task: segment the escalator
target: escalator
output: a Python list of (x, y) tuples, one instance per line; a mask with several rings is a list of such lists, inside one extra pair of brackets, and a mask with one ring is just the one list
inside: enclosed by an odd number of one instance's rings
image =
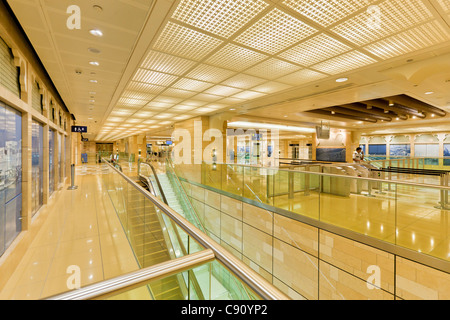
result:
[[(152, 163), (141, 163), (139, 171), (139, 177), (141, 182), (147, 186), (151, 193), (159, 198), (170, 207), (206, 234), (206, 230), (198, 216), (196, 211), (186, 194), (184, 189), (174, 170), (170, 160), (166, 160), (165, 166), (155, 169)], [(200, 300), (203, 300), (202, 292), (198, 283), (204, 282), (201, 278), (209, 278), (214, 284), (215, 292), (210, 292), (212, 299), (235, 299), (236, 296), (232, 297), (228, 292), (233, 291), (227, 286), (236, 286), (231, 282), (224, 285), (218, 279), (224, 278), (219, 274), (223, 271), (219, 268), (210, 267), (212, 268), (209, 270), (198, 271), (194, 274), (190, 273), (188, 277), (190, 282), (194, 288), (199, 288), (194, 292)], [(178, 241), (181, 245), (177, 248), (186, 255), (186, 248), (193, 247), (186, 238), (181, 237)], [(245, 290), (241, 290), (240, 295), (240, 299), (253, 299), (252, 295)], [(173, 285), (175, 288), (176, 284), (174, 281)]]

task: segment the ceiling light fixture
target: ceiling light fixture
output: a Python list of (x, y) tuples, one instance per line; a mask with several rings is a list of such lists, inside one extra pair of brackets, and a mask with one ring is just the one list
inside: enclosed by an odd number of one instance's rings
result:
[(425, 93), (427, 95), (435, 94), (433, 93), (435, 92), (430, 91)]
[(95, 61), (91, 61), (90, 63), (89, 61), (89, 64), (95, 66), (99, 66), (100, 65), (99, 62)]
[(98, 81), (93, 79), (89, 80), (91, 83), (98, 83)]
[(101, 30), (97, 29), (93, 29), (89, 31), (92, 35), (97, 37), (101, 37), (103, 36), (103, 32)]
[(348, 78), (344, 77), (342, 78), (340, 78), (335, 81), (339, 83), (340, 83), (348, 81)]

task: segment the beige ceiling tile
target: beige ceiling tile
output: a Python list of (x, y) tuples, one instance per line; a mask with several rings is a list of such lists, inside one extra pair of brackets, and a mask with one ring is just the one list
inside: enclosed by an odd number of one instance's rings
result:
[(131, 81), (129, 85), (127, 87), (128, 90), (142, 92), (147, 94), (156, 95), (162, 92), (166, 87), (162, 86), (154, 85), (141, 82)]
[(363, 8), (367, 8), (366, 7), (378, 0), (349, 0), (341, 1), (319, 0), (284, 0), (283, 3), (302, 15), (319, 24), (326, 27), (341, 20)]
[(374, 19), (374, 13), (367, 11), (362, 12), (356, 16), (344, 21), (330, 30), (344, 38), (360, 46), (366, 45), (370, 43), (406, 30), (418, 24), (434, 19), (433, 15), (421, 0), (411, 0), (405, 1), (391, 0), (387, 0), (377, 5), (377, 9), (379, 13), (375, 13), (379, 19)]
[(154, 102), (158, 102), (170, 104), (176, 104), (184, 100), (181, 98), (170, 97), (162, 95), (159, 95), (153, 99)]
[(195, 27), (212, 33), (222, 37), (228, 38), (236, 32), (268, 6), (267, 2), (260, 0), (236, 0), (232, 1), (224, 0), (182, 0), (171, 17)]
[(357, 69), (377, 62), (376, 60), (358, 51), (353, 51), (331, 59), (315, 65), (311, 66), (312, 69), (329, 74), (335, 75)]
[(243, 91), (243, 92), (233, 95), (232, 98), (235, 98), (249, 100), (258, 98), (262, 97), (266, 95), (265, 93), (250, 91)]
[(156, 95), (143, 92), (127, 90), (126, 90), (122, 93), (122, 97), (127, 98), (136, 99), (145, 100), (149, 101), (153, 99)]
[(258, 92), (270, 94), (291, 88), (293, 86), (278, 82), (268, 82), (261, 85), (251, 88), (252, 91), (256, 91)]
[(207, 82), (196, 80), (184, 78), (183, 78), (178, 81), (172, 85), (172, 88), (174, 88), (192, 91), (200, 92), (205, 90), (214, 85), (213, 84)]
[(234, 40), (237, 42), (270, 54), (275, 54), (288, 47), (317, 32), (316, 29), (277, 8), (275, 8), (257, 22), (246, 30)]
[(190, 72), (185, 77), (203, 81), (213, 83), (218, 83), (236, 74), (236, 72), (221, 68), (205, 64), (201, 64), (196, 67)]
[(239, 74), (235, 76), (222, 82), (223, 86), (224, 85), (230, 86), (242, 89), (248, 89), (263, 83), (267, 81), (268, 80), (248, 75), (243, 74)]
[(169, 21), (163, 31), (154, 45), (154, 49), (167, 53), (176, 55), (180, 57), (196, 60), (199, 61), (220, 45), (222, 41), (218, 39), (180, 25), (173, 23)]
[(180, 105), (176, 105), (168, 110), (176, 113), (189, 111), (193, 110), (197, 108), (197, 106), (192, 106)]
[(228, 97), (217, 101), (217, 103), (224, 104), (228, 106), (229, 106), (245, 102), (245, 100), (244, 99), (240, 99), (233, 97)]
[(382, 40), (364, 47), (365, 50), (383, 59), (387, 59), (399, 56), (439, 44), (450, 40), (450, 35), (447, 28), (443, 27), (440, 23), (434, 21), (420, 26)]
[(322, 33), (278, 55), (281, 57), (304, 66), (308, 66), (320, 62), (351, 50), (352, 48), (333, 38), (327, 35)]
[(267, 58), (267, 56), (263, 54), (254, 51), (235, 44), (228, 44), (222, 48), (205, 61), (215, 66), (240, 72), (250, 67)]
[(154, 51), (150, 51), (145, 59), (141, 65), (141, 68), (147, 69), (180, 76), (182, 75), (190, 69), (197, 63), (194, 61), (177, 57), (172, 55)]
[(165, 90), (163, 94), (166, 96), (172, 97), (176, 98), (187, 99), (191, 97), (196, 94), (196, 92), (179, 89), (173, 88), (167, 88), (169, 89)]
[(161, 113), (159, 114), (158, 114), (152, 117), (155, 119), (169, 119), (176, 115), (172, 113)]
[(205, 93), (212, 94), (220, 96), (229, 96), (237, 93), (243, 90), (241, 89), (240, 89), (232, 87), (220, 85), (217, 85), (205, 91)]
[(147, 118), (152, 116), (156, 113), (155, 112), (147, 111), (139, 111), (134, 114), (133, 113), (133, 117), (138, 118)]
[(325, 78), (328, 76), (325, 74), (310, 70), (306, 69), (298, 71), (278, 79), (277, 78), (277, 82), (281, 82), (286, 84), (289, 85), (294, 85), (294, 86), (303, 84)]
[(197, 100), (199, 100), (209, 102), (213, 102), (223, 98), (222, 96), (213, 95), (213, 94), (204, 93), (200, 93), (192, 97), (192, 99)]
[(138, 69), (132, 80), (155, 85), (166, 86), (170, 85), (172, 83), (178, 79), (178, 76), (171, 75), (163, 73), (148, 70), (144, 69)]
[(143, 100), (128, 98), (123, 97), (118, 100), (117, 105), (124, 106), (141, 107), (147, 104), (148, 102), (148, 100)]
[(301, 67), (275, 58), (270, 59), (265, 61), (245, 71), (245, 73), (255, 76), (267, 79), (272, 80), (296, 71), (300, 71)]

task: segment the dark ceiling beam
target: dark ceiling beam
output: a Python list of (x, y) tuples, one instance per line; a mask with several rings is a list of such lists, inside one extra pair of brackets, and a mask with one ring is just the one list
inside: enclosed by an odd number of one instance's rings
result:
[(335, 113), (333, 116), (330, 111), (326, 111), (321, 109), (319, 109), (315, 110), (305, 111), (305, 113), (315, 114), (321, 116), (333, 117), (338, 118), (348, 119), (357, 121), (361, 121), (373, 123), (377, 123), (377, 120), (372, 118), (365, 117), (365, 118), (343, 114)]
[(341, 106), (335, 106), (337, 107), (333, 107), (325, 108), (324, 110), (332, 112), (354, 116), (362, 118), (371, 118), (376, 120), (391, 121), (392, 121), (392, 118), (386, 115), (381, 116), (379, 115), (369, 114), (368, 112), (364, 112), (352, 110)]
[(390, 106), (388, 101), (381, 99), (376, 99), (372, 100), (364, 101), (362, 103), (366, 104), (367, 106), (371, 106), (386, 110), (392, 111), (398, 114), (404, 114), (418, 117), (419, 118), (426, 118), (426, 116), (422, 113), (414, 109), (397, 104)]
[(398, 96), (386, 97), (385, 100), (390, 100), (397, 104), (408, 107), (413, 108), (422, 113), (422, 112), (432, 114), (442, 117), (446, 116), (446, 112), (440, 109), (428, 104), (418, 100), (405, 95), (400, 95)]
[(408, 118), (407, 116), (402, 114), (398, 114), (392, 111), (390, 111), (387, 113), (382, 110), (378, 108), (372, 108), (372, 105), (369, 110), (366, 105), (361, 103), (353, 103), (351, 104), (347, 104), (339, 106), (341, 107), (357, 111), (365, 112), (369, 114), (378, 115), (378, 116), (394, 118), (398, 118), (402, 120), (407, 120)]

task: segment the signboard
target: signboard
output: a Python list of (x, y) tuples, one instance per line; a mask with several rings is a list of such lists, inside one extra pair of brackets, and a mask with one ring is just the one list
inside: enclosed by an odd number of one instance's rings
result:
[(87, 126), (72, 126), (72, 132), (85, 133), (87, 133)]

